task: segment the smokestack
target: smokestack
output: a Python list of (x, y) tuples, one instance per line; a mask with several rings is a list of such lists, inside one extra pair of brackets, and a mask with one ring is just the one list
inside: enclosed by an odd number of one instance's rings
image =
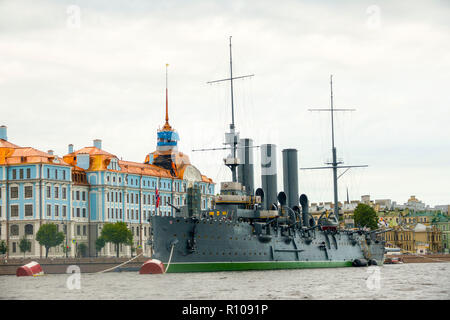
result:
[(99, 148), (97, 149), (102, 149), (102, 140), (100, 139), (96, 139), (92, 142), (94, 142), (94, 147)]
[(298, 192), (298, 158), (296, 149), (285, 149), (282, 151), (283, 163), (283, 183), (284, 191), (287, 197), (287, 203), (288, 207), (293, 208), (294, 206), (298, 206), (299, 197)]
[(264, 191), (265, 197), (264, 202), (264, 206), (266, 209), (270, 209), (272, 204), (277, 202), (277, 175), (276, 152), (276, 145), (272, 144), (265, 144), (261, 146), (261, 170), (262, 188)]
[(6, 141), (8, 140), (7, 137), (7, 127), (5, 125), (1, 125), (3, 126), (0, 126), (0, 139), (2, 139)]
[(311, 227), (312, 225), (310, 224), (309, 215), (309, 202), (307, 196), (304, 194), (303, 193), (300, 197), (300, 202), (302, 209), (302, 214), (303, 226), (307, 227)]
[(74, 148), (73, 144), (69, 144), (68, 147), (68, 151), (69, 155), (71, 153), (73, 153), (74, 149)]
[(254, 166), (253, 151), (253, 140), (247, 138), (245, 139), (240, 139), (239, 144), (238, 152), (238, 156), (240, 163), (238, 166), (238, 180), (245, 188), (248, 195), (254, 195), (254, 169), (253, 164)]

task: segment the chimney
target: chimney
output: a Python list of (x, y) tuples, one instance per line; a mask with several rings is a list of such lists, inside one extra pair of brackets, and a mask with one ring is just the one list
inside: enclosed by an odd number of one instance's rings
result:
[(98, 148), (99, 149), (103, 148), (102, 147), (102, 140), (100, 139), (96, 139), (92, 142), (94, 142), (94, 147)]
[(71, 153), (73, 153), (74, 149), (73, 148), (73, 144), (69, 144), (68, 147), (68, 151), (69, 155)]
[(261, 171), (262, 187), (265, 196), (264, 201), (264, 206), (266, 210), (270, 210), (273, 203), (277, 203), (277, 174), (276, 151), (276, 145), (272, 144), (261, 144)]
[(55, 154), (54, 153), (54, 151), (52, 150), (48, 150), (47, 153), (51, 155)]
[(2, 139), (6, 141), (7, 141), (7, 127), (5, 125), (1, 125), (3, 126), (0, 126), (0, 139)]

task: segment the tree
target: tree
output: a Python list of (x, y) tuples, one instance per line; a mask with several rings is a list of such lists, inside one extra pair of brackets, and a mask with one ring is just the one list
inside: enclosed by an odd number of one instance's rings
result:
[(31, 251), (31, 245), (32, 245), (30, 241), (24, 236), (20, 241), (19, 244), (19, 248), (21, 252), (23, 252), (25, 259), (25, 253), (29, 251)]
[(84, 243), (80, 243), (77, 248), (77, 250), (82, 258), (83, 257), (86, 255), (86, 252), (88, 248), (86, 244)]
[(374, 209), (368, 205), (360, 203), (355, 209), (354, 214), (354, 221), (356, 226), (363, 227), (367, 227), (373, 230), (377, 229), (378, 225), (378, 217)]
[(39, 243), (41, 245), (45, 247), (46, 251), (46, 259), (48, 256), (48, 252), (51, 247), (57, 246), (63, 243), (64, 237), (64, 233), (62, 232), (58, 232), (57, 227), (54, 223), (48, 223), (41, 226), (36, 234), (36, 239)]
[(119, 257), (119, 253), (120, 245), (121, 244), (131, 245), (132, 243), (133, 235), (124, 222), (118, 222), (114, 223), (107, 223), (103, 226), (101, 234), (101, 238), (106, 242), (114, 243), (116, 245), (116, 249), (117, 257)]
[(96, 249), (97, 253), (101, 251), (104, 247), (106, 243), (106, 242), (104, 238), (100, 236), (100, 237), (96, 239)]
[(8, 248), (5, 241), (3, 240), (1, 240), (0, 243), (0, 254), (6, 254), (6, 253), (8, 250)]

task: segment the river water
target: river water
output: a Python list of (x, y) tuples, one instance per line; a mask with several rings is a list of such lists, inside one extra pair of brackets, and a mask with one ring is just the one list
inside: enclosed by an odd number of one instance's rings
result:
[(379, 267), (282, 270), (171, 274), (153, 275), (140, 275), (136, 272), (113, 272), (101, 274), (55, 274), (33, 277), (0, 276), (0, 299), (127, 299), (204, 300), (281, 299), (394, 299), (450, 299), (450, 263), (415, 263), (410, 264), (386, 265)]

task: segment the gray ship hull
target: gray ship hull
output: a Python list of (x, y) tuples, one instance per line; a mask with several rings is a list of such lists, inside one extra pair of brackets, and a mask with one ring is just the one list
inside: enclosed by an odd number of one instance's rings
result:
[(264, 234), (256, 235), (253, 225), (249, 222), (206, 217), (201, 219), (193, 218), (158, 216), (151, 217), (153, 259), (157, 259), (170, 266), (166, 272), (191, 272), (278, 269), (329, 267), (348, 267), (363, 261), (373, 264), (382, 265), (384, 254), (384, 243), (362, 232), (353, 232), (344, 230), (334, 231), (314, 229), (310, 230), (293, 228), (285, 226), (270, 227)]

